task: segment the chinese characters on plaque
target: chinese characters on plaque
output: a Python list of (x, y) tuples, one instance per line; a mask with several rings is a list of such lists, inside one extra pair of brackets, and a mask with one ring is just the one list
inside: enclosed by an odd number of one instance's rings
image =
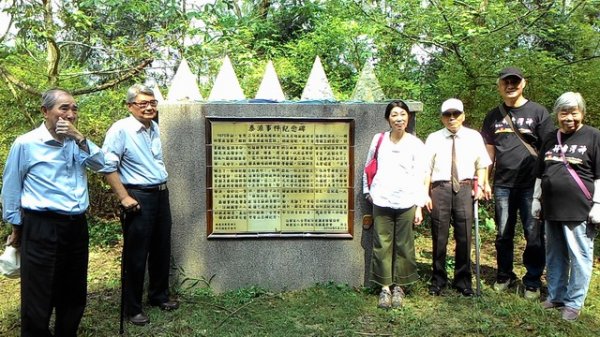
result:
[(352, 219), (350, 202), (353, 188), (351, 154), (352, 149), (351, 120), (329, 120), (279, 119), (275, 120), (253, 119), (239, 119), (231, 120), (209, 119), (210, 142), (208, 147), (209, 155), (209, 222), (209, 234), (277, 233), (282, 235), (294, 233), (349, 233)]

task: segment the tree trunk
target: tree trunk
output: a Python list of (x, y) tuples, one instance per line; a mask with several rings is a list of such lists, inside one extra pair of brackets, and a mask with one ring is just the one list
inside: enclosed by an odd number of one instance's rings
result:
[(269, 0), (262, 0), (260, 3), (258, 11), (258, 14), (261, 19), (265, 19), (267, 16), (269, 9), (271, 5), (271, 1)]
[(60, 59), (60, 51), (56, 43), (54, 33), (55, 35), (55, 25), (53, 20), (52, 5), (52, 0), (43, 0), (44, 10), (44, 19), (46, 35), (47, 47), (47, 71), (48, 85), (51, 87), (56, 87), (58, 84), (58, 67)]

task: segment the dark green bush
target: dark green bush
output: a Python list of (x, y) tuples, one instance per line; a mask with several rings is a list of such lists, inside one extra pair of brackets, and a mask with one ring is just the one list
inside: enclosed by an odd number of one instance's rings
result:
[(108, 220), (93, 216), (89, 216), (88, 221), (89, 230), (90, 238), (90, 245), (93, 246), (108, 247), (116, 245), (122, 238), (122, 232), (120, 222), (116, 220)]

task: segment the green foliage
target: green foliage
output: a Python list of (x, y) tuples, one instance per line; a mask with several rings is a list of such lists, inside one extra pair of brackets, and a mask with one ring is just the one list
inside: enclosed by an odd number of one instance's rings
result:
[(479, 202), (478, 212), (479, 220), (480, 220), (479, 225), (480, 229), (490, 232), (495, 231), (496, 227), (495, 228), (494, 213), (494, 205), (493, 200), (489, 202)]
[[(565, 91), (580, 91), (588, 103), (587, 124), (600, 127), (600, 97), (595, 93), (600, 84), (600, 6), (594, 1), (432, 1), (410, 0), (378, 1), (334, 0), (328, 1), (306, 0), (242, 1), (218, 0), (201, 6), (178, 0), (74, 0), (55, 2), (49, 21), (40, 1), (26, 0), (4, 10), (12, 17), (15, 29), (0, 43), (0, 108), (5, 113), (0, 125), (0, 159), (4, 159), (14, 138), (40, 124), (39, 95), (31, 93), (56, 84), (82, 94), (77, 96), (82, 111), (78, 128), (100, 145), (108, 126), (127, 114), (122, 104), (126, 88), (134, 82), (143, 82), (153, 77), (165, 89), (180, 60), (185, 57), (198, 77), (203, 96), (208, 97), (224, 56), (229, 55), (247, 97), (254, 97), (262, 78), (266, 62), (272, 60), (287, 98), (293, 100), (300, 98), (315, 57), (319, 56), (337, 99), (344, 100), (350, 98), (364, 62), (373, 62), (378, 79), (387, 99), (400, 98), (423, 101), (425, 111), (417, 116), (417, 135), (422, 138), (441, 127), (438, 110), (441, 103), (450, 96), (462, 99), (466, 109), (466, 124), (478, 130), (486, 113), (500, 102), (495, 83), (497, 71), (508, 64), (523, 68), (528, 81), (524, 96), (548, 107)], [(113, 218), (115, 202), (101, 176), (90, 175), (92, 214)], [(59, 52), (54, 76), (48, 45), (56, 44)], [(140, 73), (131, 70), (148, 58), (157, 60)]]
[(122, 233), (121, 226), (119, 222), (113, 220), (111, 221), (92, 216), (88, 218), (88, 223), (90, 242), (91, 246), (105, 247), (110, 247), (114, 246), (122, 240)]
[(12, 230), (12, 225), (10, 225), (4, 222), (0, 222), (0, 244), (2, 244), (6, 242), (6, 238), (11, 234)]
[(214, 274), (207, 279), (203, 276), (199, 277), (192, 277), (188, 276), (188, 274), (182, 266), (177, 266), (177, 270), (179, 277), (176, 279), (180, 282), (174, 288), (177, 292), (182, 291), (186, 291), (193, 290), (195, 291), (199, 289), (210, 289), (212, 281), (216, 275)]

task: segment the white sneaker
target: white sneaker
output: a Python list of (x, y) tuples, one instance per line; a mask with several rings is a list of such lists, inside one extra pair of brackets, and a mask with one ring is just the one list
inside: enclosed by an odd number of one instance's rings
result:
[(391, 304), (392, 308), (400, 308), (402, 305), (403, 299), (405, 295), (401, 287), (397, 286), (393, 288), (392, 293)]
[(532, 300), (536, 300), (540, 298), (540, 290), (536, 288), (526, 288), (525, 292), (524, 293), (524, 298)]
[(392, 295), (389, 289), (382, 289), (379, 296), (378, 307), (380, 308), (387, 309), (391, 308), (392, 304), (391, 302), (392, 298)]
[(509, 279), (504, 282), (495, 282), (494, 286), (493, 287), (495, 291), (500, 292), (506, 291), (509, 287), (511, 282), (511, 280)]

